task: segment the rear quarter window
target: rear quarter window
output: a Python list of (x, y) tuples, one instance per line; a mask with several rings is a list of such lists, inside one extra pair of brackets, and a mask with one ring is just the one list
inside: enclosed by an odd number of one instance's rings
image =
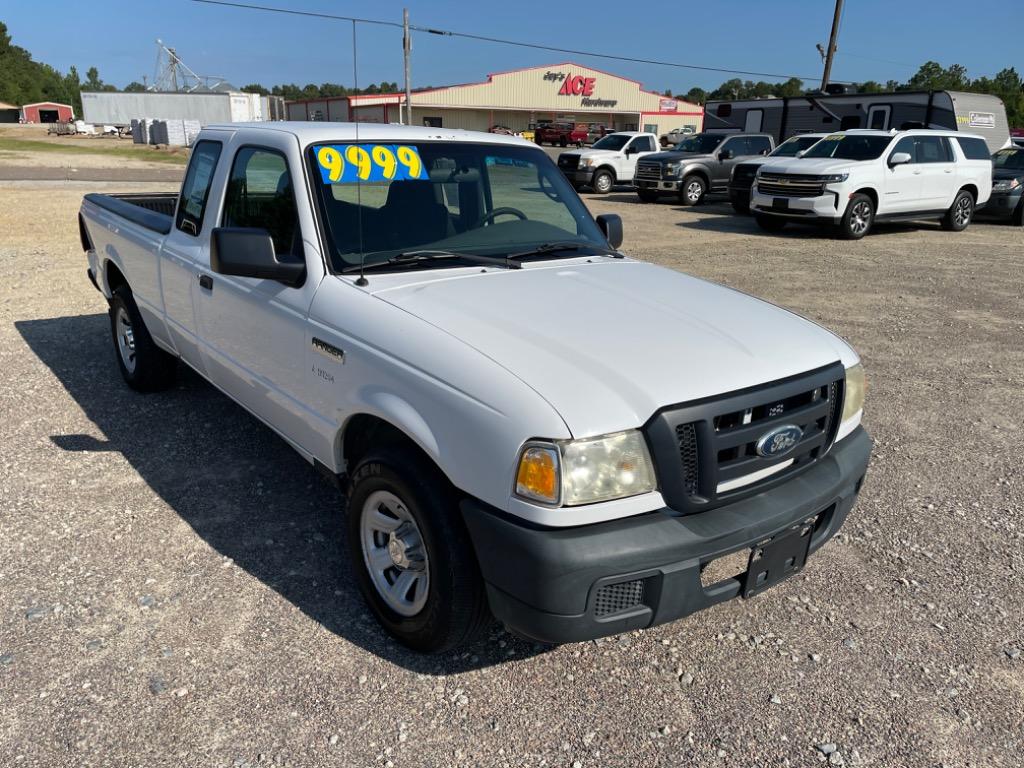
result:
[(972, 137), (955, 137), (966, 158), (970, 160), (988, 160), (992, 157), (987, 144), (983, 139)]

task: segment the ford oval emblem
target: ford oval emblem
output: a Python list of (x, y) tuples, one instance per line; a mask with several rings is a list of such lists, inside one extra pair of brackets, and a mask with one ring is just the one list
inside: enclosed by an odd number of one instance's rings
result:
[(800, 427), (793, 425), (784, 425), (775, 428), (761, 436), (756, 444), (756, 451), (760, 456), (772, 458), (782, 456), (794, 448), (799, 442), (803, 435), (803, 431)]

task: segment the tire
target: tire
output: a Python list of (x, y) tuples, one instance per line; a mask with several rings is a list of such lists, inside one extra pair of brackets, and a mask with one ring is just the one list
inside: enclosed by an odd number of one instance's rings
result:
[(1024, 226), (1024, 199), (1022, 199), (1015, 209), (1011, 216), (1011, 223), (1017, 226)]
[[(477, 640), (491, 623), (483, 581), (467, 533), (460, 517), (456, 493), (437, 469), (412, 450), (396, 447), (366, 456), (352, 473), (348, 488), (348, 541), (352, 567), (365, 600), (383, 627), (405, 646), (421, 652), (439, 653)], [(410, 585), (404, 595), (388, 594), (385, 584), (397, 585), (400, 577)], [(386, 527), (405, 519), (388, 533)], [(405, 577), (406, 573), (426, 575)]]
[(733, 202), (732, 205), (734, 212), (740, 215), (749, 215), (751, 211), (749, 204), (746, 204), (738, 202)]
[(604, 195), (610, 192), (614, 185), (614, 177), (608, 170), (600, 169), (594, 173), (591, 182), (591, 186), (596, 193)]
[(562, 136), (559, 140), (559, 145), (563, 148), (567, 146), (568, 142), (566, 137)]
[(957, 194), (952, 204), (941, 221), (942, 228), (947, 231), (959, 232), (965, 230), (969, 225), (973, 216), (975, 205), (974, 197), (969, 191), (961, 189)]
[(111, 333), (116, 358), (122, 376), (129, 387), (140, 392), (153, 392), (165, 389), (174, 384), (177, 361), (175, 357), (157, 347), (144, 323), (128, 286), (121, 286), (114, 291), (109, 310)]
[(696, 205), (702, 202), (707, 190), (707, 185), (701, 176), (691, 174), (683, 179), (679, 194), (681, 205), (691, 206)]
[(642, 203), (652, 203), (657, 202), (659, 195), (658, 193), (647, 190), (638, 190), (637, 194)]
[(782, 230), (786, 226), (787, 221), (780, 217), (760, 214), (756, 214), (755, 219), (758, 226), (763, 230), (770, 232), (777, 232)]
[(839, 225), (839, 234), (843, 239), (854, 240), (862, 239), (870, 230), (873, 224), (875, 211), (871, 198), (866, 195), (858, 193), (850, 198), (844, 214)]

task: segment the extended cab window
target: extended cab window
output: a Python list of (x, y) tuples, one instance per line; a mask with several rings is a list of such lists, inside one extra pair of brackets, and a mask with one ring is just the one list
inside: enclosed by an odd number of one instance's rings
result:
[(285, 157), (274, 150), (246, 146), (236, 154), (229, 179), (223, 217), (223, 226), (263, 228), (270, 233), (277, 254), (299, 254), (301, 244), (293, 185)]
[(195, 237), (199, 235), (202, 228), (203, 216), (208, 199), (214, 173), (223, 146), (218, 142), (205, 140), (197, 143), (192, 152), (192, 157), (183, 183), (177, 210), (175, 225), (178, 229)]

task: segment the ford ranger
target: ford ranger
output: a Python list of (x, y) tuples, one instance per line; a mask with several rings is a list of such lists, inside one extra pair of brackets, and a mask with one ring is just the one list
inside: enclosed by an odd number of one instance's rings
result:
[[(800, 316), (742, 293), (623, 255), (621, 219), (611, 214), (593, 218), (549, 156), (523, 139), (495, 134), (390, 125), (279, 122), (209, 126), (194, 145), (180, 194), (171, 196), (85, 195), (78, 222), (90, 278), (107, 299), (115, 360), (128, 387), (151, 392), (171, 385), (177, 365), (189, 366), (275, 431), (312, 465), (345, 488), (348, 557), (366, 602), (387, 631), (412, 648), (435, 652), (472, 641), (496, 617), (515, 633), (546, 643), (577, 641), (661, 624), (738, 596), (750, 599), (794, 574), (842, 527), (862, 486), (872, 444), (861, 423), (866, 380), (858, 356), (843, 340)], [(704, 566), (726, 557), (743, 561), (720, 579)]]
[(726, 191), (732, 168), (740, 159), (769, 154), (775, 146), (773, 137), (767, 134), (747, 134), (701, 133), (682, 140), (671, 150), (647, 156), (638, 163), (634, 185), (642, 202), (652, 202), (665, 193), (676, 195), (682, 205), (696, 205), (702, 202), (708, 192), (719, 193)]
[(583, 186), (589, 186), (600, 195), (610, 192), (616, 183), (628, 183), (632, 182), (638, 160), (657, 151), (655, 134), (636, 132), (616, 132), (599, 139), (591, 148), (572, 150), (560, 154), (556, 163), (576, 190)]

